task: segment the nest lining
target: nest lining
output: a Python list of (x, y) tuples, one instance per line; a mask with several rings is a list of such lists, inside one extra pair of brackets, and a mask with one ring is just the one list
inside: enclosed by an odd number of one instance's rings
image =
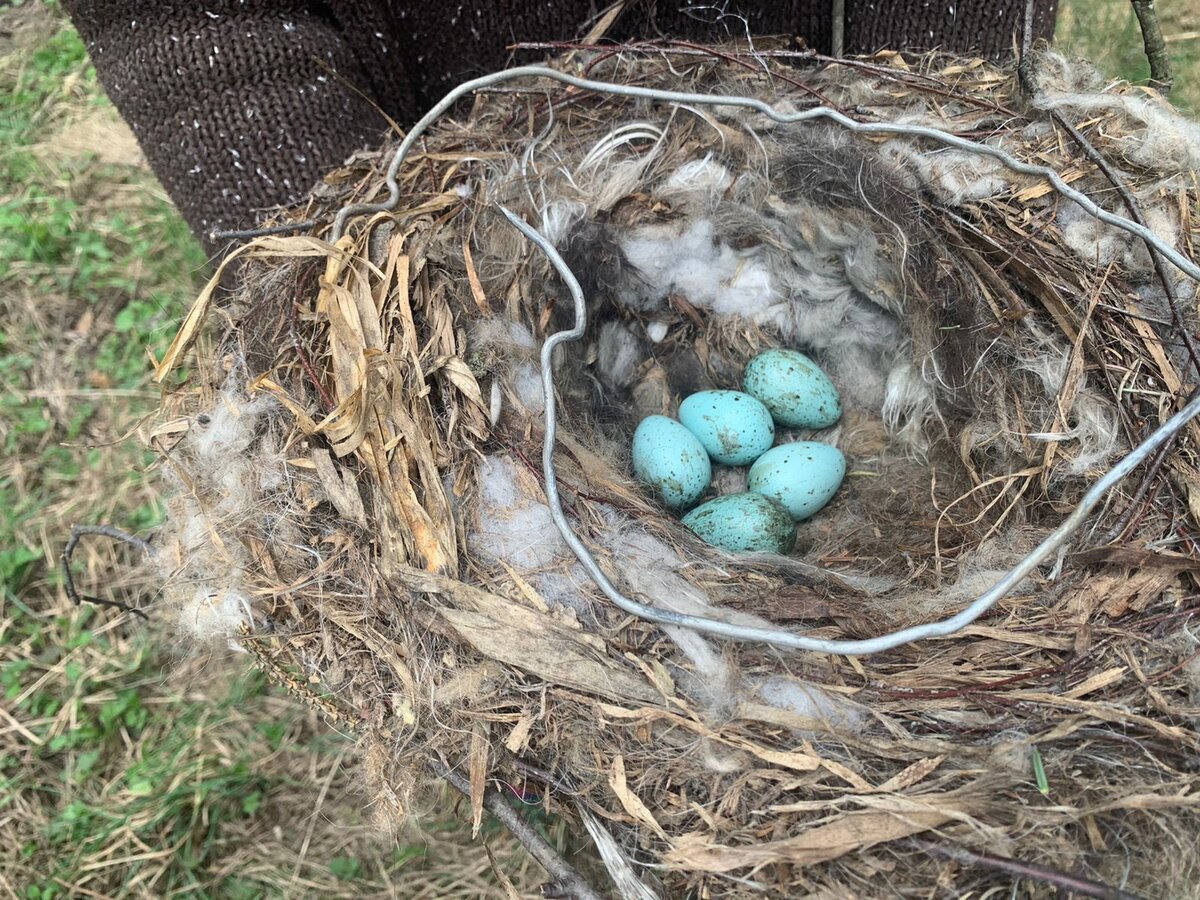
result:
[[(745, 622), (800, 623), (813, 634), (857, 637), (940, 617), (988, 585), (1053, 526), (1097, 473), (1171, 411), (1188, 374), (1166, 294), (1142, 245), (1088, 218), (1040, 184), (973, 157), (896, 138), (871, 143), (822, 126), (780, 127), (750, 112), (691, 110), (550, 91), (480, 96), (465, 119), (446, 120), (402, 169), (399, 211), (355, 221), (335, 247), (311, 237), (259, 239), (240, 253), (247, 260), (220, 327), (199, 344), (198, 375), (169, 396), (161, 437), (180, 485), (158, 561), (168, 582), (163, 601), (189, 635), (235, 641), (291, 689), (362, 733), (372, 810), (390, 827), (412, 814), (431, 753), (470, 773), (475, 816), (488, 778), (556, 773), (543, 802), (604, 831), (628, 861), (661, 863), (665, 887), (733, 893), (744, 880), (779, 889), (844, 890), (887, 868), (899, 893), (933, 882), (943, 864), (894, 841), (927, 830), (1055, 866), (1163, 880), (1161, 840), (1193, 832), (1190, 638), (1178, 631), (1191, 566), (1192, 438), (1175, 444), (1149, 499), (1122, 498), (1093, 524), (1092, 536), (1120, 527), (1099, 574), (1064, 556), (956, 639), (917, 645), (858, 661), (715, 642), (689, 631), (631, 621), (602, 601), (556, 533), (540, 483), (539, 341), (566, 322), (567, 297), (545, 262), (493, 209), (500, 203), (535, 222), (563, 251), (589, 297), (589, 335), (558, 360), (560, 478), (575, 529), (621, 588), (650, 602)], [(735, 386), (746, 359), (767, 346), (798, 346), (823, 362), (848, 401), (844, 422), (818, 436), (846, 452), (852, 474), (838, 499), (803, 529), (795, 558), (731, 558), (699, 544), (630, 481), (626, 449), (633, 424), (698, 389)], [(1047, 161), (1101, 198), (1109, 188), (1036, 112), (1016, 113), (1013, 78), (980, 62), (927, 58), (917, 72), (888, 59), (800, 72), (807, 86), (861, 116), (921, 122), (989, 139), (1024, 159)], [(1121, 164), (1155, 231), (1191, 252), (1196, 128), (1142, 96), (1081, 92), (1078, 70), (1051, 56), (1040, 69), (1049, 103), (1075, 117), (1099, 116), (1096, 138)], [(807, 104), (792, 70), (749, 70), (717, 58), (673, 59), (661, 50), (597, 60), (594, 76)], [(387, 156), (363, 158), (335, 176), (313, 203), (328, 210), (377, 195)], [(1030, 746), (1042, 747), (1056, 802), (1039, 804), (1029, 776)], [(996, 884), (986, 871), (942, 870), (959, 893)], [(195, 338), (212, 292), (198, 303), (178, 347)], [(1180, 277), (1169, 290), (1194, 302), (1194, 286)], [(718, 477), (719, 491), (740, 486), (733, 470)]]

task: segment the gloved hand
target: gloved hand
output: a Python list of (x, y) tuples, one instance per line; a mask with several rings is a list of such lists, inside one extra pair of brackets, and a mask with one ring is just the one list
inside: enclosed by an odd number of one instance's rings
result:
[[(537, 60), (539, 54), (514, 55), (504, 48), (514, 41), (572, 39), (584, 31), (596, 11), (593, 0), (481, 0), (448, 3), (381, 0), (198, 0), (188, 3), (146, 3), (141, 0), (63, 0), (86, 43), (105, 89), (133, 130), (158, 177), (188, 223), (211, 253), (223, 248), (210, 234), (215, 230), (252, 227), (269, 208), (299, 202), (323, 174), (339, 165), (353, 150), (378, 143), (388, 126), (386, 115), (406, 126), (458, 81), (513, 63)], [(845, 35), (846, 52), (869, 52), (885, 47), (978, 50), (991, 57), (1006, 57), (1021, 26), (1022, 0), (970, 0), (934, 5), (924, 0), (846, 0)], [(714, 13), (711, 0), (628, 0), (607, 37), (614, 40), (671, 36), (710, 41), (753, 34), (790, 34), (827, 53), (831, 34), (830, 0), (741, 0), (741, 15)], [(1047, 38), (1053, 31), (1056, 0), (1037, 0), (1036, 33)]]

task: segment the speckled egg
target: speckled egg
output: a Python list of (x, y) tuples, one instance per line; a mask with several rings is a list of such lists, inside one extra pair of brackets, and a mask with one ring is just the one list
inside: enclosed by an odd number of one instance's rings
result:
[(840, 419), (842, 411), (838, 391), (826, 374), (807, 356), (797, 351), (785, 349), (774, 349), (763, 352), (750, 361), (744, 372), (743, 385), (745, 391), (762, 402), (769, 410), (777, 424), (787, 427), (817, 429), (830, 427)]
[(635, 475), (641, 481), (651, 487), (667, 506), (677, 509), (686, 509), (695, 504), (707, 489), (711, 479), (711, 465), (707, 451), (693, 434), (677, 421), (663, 416), (653, 415), (642, 420), (635, 431), (632, 446), (632, 456)]
[(695, 393), (685, 399), (679, 407), (679, 422), (695, 435), (713, 460), (721, 464), (734, 466), (750, 464), (771, 447), (774, 441), (774, 424), (770, 411), (758, 400), (746, 393), (728, 390), (709, 390)]
[(779, 445), (766, 453), (750, 468), (749, 489), (777, 502), (797, 520), (808, 518), (825, 506), (836, 492), (845, 475), (845, 458), (838, 448), (810, 440)]
[(795, 524), (789, 513), (777, 503), (757, 493), (743, 493), (725, 496), (708, 501), (683, 517), (682, 522), (700, 538), (711, 545), (733, 552), (766, 552), (782, 554), (790, 552), (795, 544)]

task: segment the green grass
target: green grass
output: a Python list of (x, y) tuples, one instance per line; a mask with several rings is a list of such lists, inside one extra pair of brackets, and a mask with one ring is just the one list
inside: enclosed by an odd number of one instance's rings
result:
[[(129, 660), (108, 652), (103, 637), (88, 629), (90, 613), (82, 613), (74, 622), (61, 620), (53, 630), (34, 617), (25, 629), (29, 658), (9, 662), (0, 673), (4, 695), (40, 742), (35, 765), (10, 754), (0, 766), (0, 795), (12, 800), (35, 789), (53, 800), (53, 810), (19, 846), (20, 864), (30, 873), (24, 892), (31, 897), (65, 896), (64, 886), (80, 886), (89, 881), (111, 884), (102, 867), (89, 877), (88, 870), (126, 844), (171, 848), (172, 865), (165, 867), (116, 855), (121, 880), (135, 882), (148, 871), (163, 894), (181, 891), (192, 895), (211, 894), (213, 865), (231, 842), (226, 826), (259, 813), (272, 787), (272, 779), (256, 769), (265, 738), (252, 732), (240, 735), (220, 753), (196, 744), (196, 728), (202, 721), (206, 730), (221, 732), (239, 704), (251, 703), (264, 693), (261, 678), (243, 674), (219, 702), (174, 698), (166, 710), (147, 706), (143, 699), (156, 661), (144, 647), (135, 648)], [(100, 642), (92, 658), (101, 664), (85, 665), (79, 648)], [(28, 779), (31, 768), (57, 774), (32, 786)], [(74, 635), (61, 645), (44, 641), (46, 636)], [(118, 758), (122, 763), (119, 775), (112, 764)], [(69, 728), (56, 727), (65, 720), (72, 722)], [(22, 616), (14, 624), (22, 630)]]
[[(102, 403), (119, 414), (134, 412), (124, 394), (146, 388), (147, 352), (160, 352), (169, 340), (172, 327), (205, 264), (203, 253), (160, 191), (132, 192), (113, 203), (111, 186), (130, 183), (130, 172), (85, 158), (63, 160), (46, 153), (46, 142), (61, 125), (64, 108), (77, 115), (80, 105), (98, 107), (104, 104), (82, 43), (72, 30), (63, 28), (19, 64), (0, 72), (0, 95), (8, 96), (0, 122), (0, 267), (6, 327), (0, 339), (0, 453), (22, 459), (25, 476), (19, 486), (12, 475), (0, 476), (0, 546), (25, 553), (33, 519), (41, 514), (59, 482), (77, 478), (82, 468), (97, 463), (96, 457), (65, 448), (98, 431), (96, 419)], [(65, 409), (54, 409), (48, 398), (36, 397), (48, 359), (68, 365), (55, 373), (59, 381), (84, 386), (91, 391)], [(84, 347), (67, 348), (46, 326), (68, 329), (86, 315), (94, 329)], [(120, 511), (132, 518), (118, 524), (147, 525), (148, 512), (134, 508)], [(150, 456), (122, 448), (132, 469), (145, 468)]]
[[(155, 493), (145, 476), (152, 457), (135, 441), (118, 440), (154, 407), (146, 354), (161, 352), (201, 276), (206, 260), (171, 206), (140, 167), (54, 154), (53, 139), (64, 127), (107, 106), (76, 32), (47, 17), (48, 38), (5, 59), (0, 80), (0, 307), (5, 328), (0, 338), (0, 596), (3, 636), (0, 681), (5, 713), (21, 726), (0, 744), (0, 813), (7, 821), (0, 861), (7, 887), (28, 898), (64, 897), (86, 887), (133, 896), (265, 896), (273, 882), (239, 878), (237, 891), (226, 891), (217, 863), (245, 821), (263, 815), (280, 783), (257, 763), (270, 753), (271, 736), (246, 727), (245, 708), (260, 708), (267, 696), (261, 675), (241, 673), (227, 692), (203, 698), (164, 685), (171, 662), (161, 635), (112, 624), (112, 613), (64, 606), (54, 556), (72, 520), (101, 518), (132, 530), (145, 530), (159, 518)], [(106, 551), (84, 554), (86, 575), (112, 578), (127, 561)], [(305, 715), (294, 708), (279, 723), (290, 732)], [(129, 852), (121, 848), (171, 848), (167, 854)]]
[[(1107, 75), (1143, 85), (1150, 76), (1140, 30), (1129, 0), (1065, 0), (1061, 3), (1055, 42), (1060, 48), (1091, 61)], [(1200, 7), (1192, 0), (1161, 0), (1157, 5), (1161, 27), (1166, 40), (1175, 83), (1171, 99), (1182, 110), (1194, 116), (1200, 113), (1200, 33)]]
[[(228, 653), (181, 651), (160, 628), (108, 609), (75, 608), (65, 598), (56, 560), (73, 522), (104, 522), (144, 534), (161, 519), (154, 459), (135, 433), (158, 406), (150, 372), (206, 274), (205, 256), (139, 157), (124, 158), (110, 146), (83, 149), (108, 142), (119, 126), (77, 35), (52, 7), (30, 3), (0, 9), (0, 836), (0, 895), (33, 898), (78, 896), (260, 898), (264, 897), (503, 896), (482, 847), (443, 810), (423, 832), (399, 841), (380, 840), (370, 828), (349, 741)], [(126, 550), (95, 539), (80, 546), (75, 569), (87, 592), (135, 599), (148, 587)], [(537, 884), (537, 869), (490, 823), (484, 837), (516, 884)]]

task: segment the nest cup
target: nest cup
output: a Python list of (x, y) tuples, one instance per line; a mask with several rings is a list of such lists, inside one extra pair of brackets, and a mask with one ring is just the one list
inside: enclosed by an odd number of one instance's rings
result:
[[(169, 386), (153, 441), (176, 488), (154, 558), (165, 585), (158, 601), (190, 640), (227, 642), (361, 740), (366, 806), (385, 828), (401, 827), (445, 768), (462, 771), (477, 827), (489, 785), (502, 781), (583, 827), (620, 896), (734, 895), (761, 890), (870, 896), (873, 883), (904, 897), (940, 883), (952, 894), (985, 893), (1013, 877), (981, 859), (1000, 856), (1168, 897), (1194, 884), (1197, 645), (1188, 626), (1195, 602), (1196, 425), (1121, 486), (1073, 539), (979, 621), (954, 635), (860, 658), (782, 650), (648, 623), (617, 609), (595, 586), (555, 525), (540, 463), (546, 411), (538, 353), (547, 336), (573, 325), (572, 297), (548, 259), (498, 211), (507, 207), (556, 246), (584, 289), (587, 332), (555, 352), (557, 484), (571, 529), (622, 593), (661, 609), (847, 640), (948, 617), (988, 588), (1068, 515), (1089, 485), (1180, 407), (1197, 374), (1183, 336), (1196, 329), (1195, 283), (1169, 265), (1158, 272), (1144, 242), (1095, 219), (1040, 178), (1013, 173), (995, 160), (904, 134), (861, 136), (824, 122), (779, 123), (753, 109), (626, 98), (528, 78), (475, 96), (435, 122), (398, 168), (399, 203), (348, 217), (343, 235), (262, 236), (236, 250), (197, 302), (157, 373)], [(781, 112), (824, 104), (857, 119), (932, 126), (1053, 168), (1108, 210), (1126, 215), (1120, 194), (1060, 124), (1079, 124), (1157, 235), (1192, 256), (1200, 131), (1154, 95), (1124, 86), (1101, 91), (1090, 70), (1047, 53), (1023, 96), (1014, 73), (977, 60), (885, 56), (837, 62), (647, 45), (570, 54), (554, 66), (616, 84), (758, 98)], [(746, 361), (767, 347), (796, 347), (817, 359), (841, 390), (846, 413), (833, 429), (784, 435), (836, 444), (849, 460), (846, 484), (826, 509), (800, 527), (793, 556), (729, 556), (698, 541), (633, 481), (627, 451), (634, 426), (696, 390), (738, 388)], [(391, 151), (357, 156), (318, 188), (300, 215), (327, 222), (347, 204), (382, 201)], [(717, 470), (715, 493), (744, 491), (744, 471)]]

